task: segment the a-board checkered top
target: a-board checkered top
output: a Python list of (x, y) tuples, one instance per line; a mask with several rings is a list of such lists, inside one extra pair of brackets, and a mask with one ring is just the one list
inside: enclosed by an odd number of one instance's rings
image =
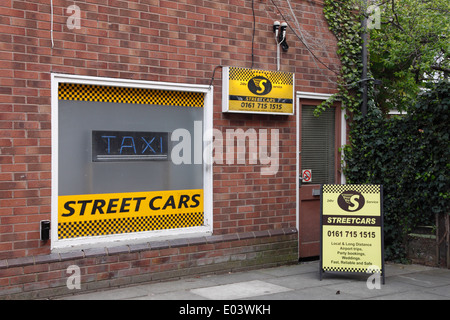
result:
[(328, 185), (323, 185), (323, 193), (342, 193), (342, 192), (351, 190), (352, 191), (356, 191), (365, 194), (379, 194), (380, 192), (380, 185), (334, 185), (326, 184)]

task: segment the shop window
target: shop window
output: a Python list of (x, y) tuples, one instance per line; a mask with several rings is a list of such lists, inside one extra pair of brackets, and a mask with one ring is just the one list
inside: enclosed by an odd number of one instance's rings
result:
[(57, 106), (53, 109), (57, 115), (57, 125), (54, 130), (56, 156), (54, 161), (57, 181), (55, 186), (52, 211), (57, 211), (52, 216), (52, 225), (56, 230), (52, 234), (52, 244), (63, 245), (71, 243), (89, 243), (101, 240), (110, 241), (147, 237), (158, 235), (210, 230), (209, 213), (205, 215), (205, 163), (173, 161), (171, 152), (178, 140), (172, 141), (172, 132), (181, 129), (192, 142), (184, 145), (183, 152), (193, 154), (203, 150), (202, 128), (205, 122), (205, 92), (181, 91), (169, 86), (169, 90), (152, 88), (148, 86), (139, 87), (108, 85), (62, 82), (56, 81), (57, 91)]

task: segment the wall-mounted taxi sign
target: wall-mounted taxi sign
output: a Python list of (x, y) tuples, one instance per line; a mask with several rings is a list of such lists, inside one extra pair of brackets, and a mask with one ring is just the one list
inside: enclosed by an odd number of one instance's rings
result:
[(232, 67), (223, 67), (223, 99), (222, 112), (249, 113), (259, 113), (283, 115), (290, 115), (294, 114), (294, 74), (287, 72), (258, 70), (252, 69)]
[(92, 159), (94, 162), (109, 161), (135, 161), (158, 160), (168, 160), (168, 132), (142, 132), (120, 131), (92, 131)]

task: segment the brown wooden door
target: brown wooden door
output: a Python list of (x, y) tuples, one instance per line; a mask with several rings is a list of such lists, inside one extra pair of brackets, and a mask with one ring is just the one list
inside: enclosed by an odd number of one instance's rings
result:
[(318, 256), (320, 252), (320, 196), (313, 196), (313, 189), (320, 189), (320, 185), (301, 185), (299, 192), (299, 255), (299, 259)]
[(339, 148), (341, 145), (340, 139), (341, 113), (340, 107), (336, 106), (327, 110), (318, 117), (314, 117), (312, 113), (316, 106), (323, 101), (319, 100), (300, 99), (299, 112), (299, 129), (300, 137), (299, 141), (300, 145), (299, 164), (300, 174), (305, 170), (310, 170), (311, 174), (311, 182), (304, 182), (300, 179), (299, 188), (299, 259), (319, 256), (320, 252), (320, 192), (321, 184), (332, 183), (340, 183), (340, 157)]

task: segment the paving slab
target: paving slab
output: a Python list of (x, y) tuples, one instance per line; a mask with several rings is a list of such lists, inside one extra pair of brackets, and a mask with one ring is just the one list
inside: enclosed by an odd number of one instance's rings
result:
[(156, 283), (150, 283), (133, 286), (88, 293), (78, 292), (71, 296), (61, 298), (69, 300), (178, 300), (293, 300), (359, 300), (363, 299), (374, 300), (450, 300), (450, 270), (414, 265), (386, 264), (386, 281), (383, 286), (380, 282), (367, 282), (371, 274), (351, 274), (325, 273), (320, 282), (319, 275), (319, 261), (295, 264), (266, 269), (258, 269), (250, 271), (200, 276)]
[(185, 291), (175, 291), (157, 294), (150, 294), (146, 296), (142, 296), (131, 300), (190, 300), (208, 300), (208, 299), (204, 297), (191, 292), (187, 290), (183, 290)]
[(370, 299), (373, 300), (426, 300), (443, 300), (443, 296), (421, 291), (409, 291), (407, 292), (397, 293), (388, 295), (378, 296)]
[(62, 298), (61, 300), (122, 300), (133, 299), (144, 296), (147, 296), (148, 293), (144, 290), (134, 287), (124, 287), (126, 288), (112, 289), (108, 290), (104, 290), (96, 292), (82, 294), (78, 294)]
[(260, 296), (254, 297), (248, 300), (270, 300), (275, 301), (279, 300), (283, 301), (296, 300), (354, 300), (359, 298), (348, 293), (344, 294), (338, 293), (335, 291), (331, 290), (325, 286), (326, 287), (311, 287), (299, 290), (294, 290), (270, 295)]
[(447, 285), (443, 286), (432, 288), (425, 290), (425, 292), (429, 293), (436, 294), (442, 297), (450, 298), (450, 285)]
[(277, 294), (282, 292), (291, 291), (292, 289), (262, 281), (258, 280), (249, 281), (239, 282), (231, 284), (208, 287), (204, 288), (192, 289), (190, 291), (195, 294), (204, 297), (208, 299), (217, 300), (231, 300), (247, 298), (252, 298), (260, 296), (265, 295)]
[(395, 277), (396, 280), (414, 285), (415, 286), (423, 287), (427, 288), (443, 286), (443, 285), (450, 284), (450, 278), (440, 277), (441, 276), (425, 273), (414, 273), (412, 274), (399, 275)]
[(144, 291), (150, 296), (154, 296), (160, 294), (164, 294), (168, 293), (173, 292), (187, 291), (191, 289), (207, 287), (216, 285), (216, 283), (205, 278), (190, 278), (186, 279), (172, 281), (168, 281), (156, 283), (144, 284), (136, 287)]
[(216, 285), (229, 284), (246, 281), (255, 280), (259, 280), (263, 281), (268, 279), (272, 279), (273, 277), (272, 275), (262, 272), (258, 272), (259, 270), (254, 271), (238, 272), (231, 272), (224, 274), (208, 275), (201, 278)]

